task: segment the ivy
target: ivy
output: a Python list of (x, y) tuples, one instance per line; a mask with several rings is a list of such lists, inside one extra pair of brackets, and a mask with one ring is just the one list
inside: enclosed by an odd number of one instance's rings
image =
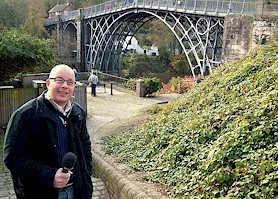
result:
[(278, 41), (274, 42), (256, 50), (241, 60), (222, 66), (214, 70), (213, 75), (208, 76), (186, 93), (182, 95), (176, 100), (152, 111), (149, 119), (143, 124), (130, 131), (115, 135), (106, 140), (106, 152), (116, 154), (121, 160), (130, 165), (133, 170), (145, 171), (145, 180), (165, 184), (165, 192), (175, 197), (182, 198), (266, 198), (271, 199), (276, 197), (278, 193), (277, 183), (278, 179), (278, 81)]

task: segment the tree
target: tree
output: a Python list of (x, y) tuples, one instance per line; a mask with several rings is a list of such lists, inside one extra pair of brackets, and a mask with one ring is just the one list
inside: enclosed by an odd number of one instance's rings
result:
[(175, 55), (171, 57), (171, 64), (170, 64), (172, 68), (172, 70), (173, 70), (178, 73), (189, 75), (191, 75), (191, 70), (190, 70), (188, 62), (186, 57), (185, 54), (177, 54), (179, 55)]
[(6, 7), (0, 8), (4, 10), (5, 14), (4, 13), (2, 14), (1, 12), (1, 17), (5, 18), (6, 23), (4, 24), (8, 25), (4, 27), (10, 28), (14, 27), (17, 28), (21, 26), (24, 22), (26, 18), (27, 13), (26, 8), (26, 1), (24, 0), (5, 0), (2, 4)]
[(6, 29), (1, 33), (0, 48), (0, 77), (1, 81), (7, 81), (10, 77), (14, 77), (17, 73), (26, 71), (30, 71), (36, 68), (40, 67), (41, 71), (42, 69), (48, 66), (53, 66), (55, 63), (56, 54), (53, 47), (54, 43), (52, 40), (46, 39), (39, 39), (30, 35), (26, 33), (21, 29), (14, 29), (16, 28), (10, 30)]
[(149, 63), (146, 55), (132, 55), (131, 58), (131, 65), (129, 69), (129, 73), (130, 77), (141, 77), (145, 75), (146, 75), (146, 73), (150, 72), (151, 65)]
[[(153, 25), (151, 26), (151, 30), (153, 34), (152, 35), (152, 41), (156, 43), (156, 44), (159, 48), (165, 46), (172, 52), (174, 52), (172, 49), (173, 42), (176, 40), (173, 34), (167, 26), (161, 21), (157, 19), (156, 19), (151, 22)], [(163, 37), (161, 37), (161, 33), (163, 32)], [(154, 27), (155, 24), (155, 29)]]
[(44, 21), (47, 16), (46, 12), (44, 11), (44, 7), (42, 2), (40, 1), (42, 0), (27, 0), (27, 4), (28, 14), (23, 25), (27, 32), (34, 36), (41, 38), (46, 36), (46, 31), (44, 27)]
[(13, 7), (7, 3), (3, 1), (0, 1), (0, 29), (1, 30), (5, 27), (11, 27), (11, 23), (10, 18), (11, 13), (13, 13)]
[(42, 3), (43, 1), (44, 9), (46, 13), (50, 10), (57, 4), (57, 0), (43, 0)]

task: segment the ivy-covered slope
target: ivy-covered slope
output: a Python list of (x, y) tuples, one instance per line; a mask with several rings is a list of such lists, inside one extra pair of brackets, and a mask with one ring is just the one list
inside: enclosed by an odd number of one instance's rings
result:
[(278, 193), (277, 185), (278, 181), (278, 65), (278, 41), (255, 51), (243, 59), (234, 63), (222, 66), (214, 70), (213, 74), (209, 76), (175, 101), (167, 105), (158, 113), (148, 119), (146, 123), (129, 132), (125, 132), (107, 139), (107, 152), (116, 154), (122, 160), (129, 164), (133, 169), (147, 171), (146, 180), (162, 183), (168, 188), (167, 192), (173, 196), (180, 198), (264, 198), (270, 199), (277, 197)]

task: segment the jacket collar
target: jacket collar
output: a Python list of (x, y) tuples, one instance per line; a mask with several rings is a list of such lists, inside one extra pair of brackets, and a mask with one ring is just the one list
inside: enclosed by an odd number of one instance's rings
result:
[(66, 109), (64, 111), (63, 108), (50, 98), (48, 90), (46, 93), (45, 91), (44, 98), (48, 100), (49, 100), (49, 101), (57, 111), (61, 112), (64, 116), (68, 117), (68, 116), (70, 113), (72, 109), (73, 104), (72, 104), (70, 100), (69, 99), (66, 105)]
[[(46, 89), (39, 97), (38, 95), (36, 106), (36, 112), (37, 114), (42, 115), (49, 117), (51, 116), (48, 110), (49, 109), (50, 109), (57, 113), (59, 112), (62, 116), (63, 114), (56, 109), (50, 101), (45, 98), (45, 95), (47, 91)], [(75, 107), (76, 106), (74, 102), (73, 103), (70, 112), (68, 113), (68, 117), (72, 117), (77, 114), (81, 114), (81, 112), (76, 110), (79, 110), (73, 107)]]

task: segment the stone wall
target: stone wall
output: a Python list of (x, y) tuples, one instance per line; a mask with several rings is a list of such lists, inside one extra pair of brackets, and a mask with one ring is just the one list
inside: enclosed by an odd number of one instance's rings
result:
[(251, 41), (251, 37), (253, 26), (253, 16), (243, 15), (229, 15), (225, 18), (224, 31), (223, 39), (222, 54), (222, 62), (225, 63), (233, 61), (241, 58), (245, 56), (251, 48), (252, 44)]
[(256, 48), (257, 46), (262, 45), (271, 40), (274, 38), (275, 30), (276, 27), (277, 29), (278, 20), (272, 17), (272, 18), (259, 19), (255, 19), (253, 22), (252, 41), (252, 49)]
[(257, 14), (254, 19), (253, 25), (252, 42), (252, 49), (256, 48), (258, 45), (262, 45), (269, 41), (273, 39), (275, 32), (275, 28), (277, 27), (278, 23), (278, 0), (259, 0), (257, 4)]
[(257, 4), (257, 15), (228, 15), (225, 19), (223, 39), (222, 54), (222, 63), (231, 62), (246, 56), (249, 51), (261, 45), (265, 44), (274, 38), (275, 31), (277, 31), (278, 19), (278, 0), (276, 4), (270, 1), (277, 1), (275, 0), (259, 0)]
[(151, 197), (149, 196), (138, 187), (134, 182), (130, 181), (123, 176), (125, 175), (123, 175), (117, 171), (100, 157), (97, 153), (93, 153), (93, 161), (94, 175), (101, 178), (102, 180), (105, 184), (107, 191), (108, 191), (109, 199), (151, 199)]
[(257, 7), (257, 17), (273, 16), (277, 16), (278, 14), (278, 0), (258, 0)]

